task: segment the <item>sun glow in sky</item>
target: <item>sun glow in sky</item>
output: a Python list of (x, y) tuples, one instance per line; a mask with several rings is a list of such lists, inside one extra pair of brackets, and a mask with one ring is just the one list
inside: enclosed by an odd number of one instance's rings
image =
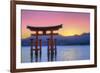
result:
[(83, 33), (87, 33), (90, 32), (90, 15), (89, 13), (71, 12), (61, 12), (51, 11), (47, 11), (31, 10), (22, 10), (21, 13), (22, 23), (21, 21), (22, 25), (22, 38), (26, 38), (29, 37), (31, 32), (26, 28), (28, 26), (26, 25), (35, 26), (42, 26), (40, 27), (47, 26), (53, 26), (61, 24), (63, 24), (63, 26), (58, 32), (60, 35), (67, 36), (79, 35)]

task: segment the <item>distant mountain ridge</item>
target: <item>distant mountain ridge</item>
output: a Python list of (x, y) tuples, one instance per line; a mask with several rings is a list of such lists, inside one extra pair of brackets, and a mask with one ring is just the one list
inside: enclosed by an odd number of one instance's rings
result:
[[(81, 35), (67, 36), (56, 35), (55, 34), (54, 39), (58, 39), (57, 40), (56, 44), (59, 45), (89, 45), (90, 43), (90, 33), (84, 33)], [(21, 41), (21, 45), (24, 46), (30, 46), (30, 39), (33, 39), (31, 38), (35, 39), (35, 36), (31, 36), (33, 37), (29, 37), (25, 39), (22, 39)], [(39, 36), (39, 39), (42, 39), (42, 45), (47, 45), (47, 39), (51, 36)]]

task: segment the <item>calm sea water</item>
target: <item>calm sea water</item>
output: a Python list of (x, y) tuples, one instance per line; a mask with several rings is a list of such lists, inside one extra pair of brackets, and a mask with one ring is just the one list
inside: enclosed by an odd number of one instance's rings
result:
[[(53, 57), (54, 61), (63, 61), (78, 60), (86, 60), (90, 59), (90, 46), (88, 45), (83, 45), (81, 46), (57, 46), (57, 55)], [(31, 58), (30, 53), (30, 46), (24, 46), (26, 47), (22, 47), (21, 55), (21, 59), (23, 63), (30, 62)], [(47, 46), (43, 46), (42, 49), (41, 61), (40, 59), (38, 59), (40, 63), (41, 62), (47, 62), (48, 61)], [(35, 55), (33, 51), (33, 63), (35, 60)]]

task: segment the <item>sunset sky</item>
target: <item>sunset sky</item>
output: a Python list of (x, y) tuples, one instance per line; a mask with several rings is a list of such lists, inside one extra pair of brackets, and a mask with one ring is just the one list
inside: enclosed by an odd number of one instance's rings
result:
[(76, 12), (61, 12), (51, 11), (47, 11), (31, 10), (22, 10), (21, 12), (21, 16), (22, 32), (22, 38), (26, 38), (29, 37), (31, 32), (26, 28), (28, 26), (26, 25), (35, 26), (42, 26), (40, 27), (47, 26), (53, 26), (63, 24), (63, 26), (58, 32), (60, 35), (65, 36), (79, 35), (83, 33), (87, 33), (90, 32), (90, 13), (84, 13), (80, 12), (82, 13)]

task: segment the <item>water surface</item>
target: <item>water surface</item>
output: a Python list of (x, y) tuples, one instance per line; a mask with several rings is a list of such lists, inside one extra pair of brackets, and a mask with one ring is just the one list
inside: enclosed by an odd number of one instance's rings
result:
[[(73, 45), (74, 46), (70, 45), (72, 46), (57, 46), (57, 55), (53, 57), (53, 61), (64, 61), (79, 60), (86, 60), (90, 59), (90, 46), (88, 45), (77, 46)], [(22, 46), (21, 57), (22, 63), (31, 62), (30, 50), (30, 46)], [(41, 58), (42, 59), (38, 58), (38, 62), (48, 62), (48, 55), (47, 50), (47, 46), (42, 46), (42, 51)], [(32, 58), (33, 62), (35, 62), (35, 55), (33, 51), (33, 60)]]

